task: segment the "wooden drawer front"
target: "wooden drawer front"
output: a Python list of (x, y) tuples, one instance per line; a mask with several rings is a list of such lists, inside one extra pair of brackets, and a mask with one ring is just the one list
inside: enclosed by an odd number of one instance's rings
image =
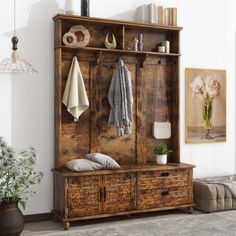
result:
[(116, 174), (108, 175), (104, 176), (104, 185), (105, 189), (104, 196), (104, 208), (103, 212), (106, 213), (110, 213), (121, 212), (125, 211), (132, 210), (134, 206), (135, 196), (135, 175), (133, 174), (129, 174), (125, 173), (127, 174)]
[(102, 205), (100, 197), (100, 177), (94, 176), (86, 176), (84, 177), (74, 177), (68, 178), (68, 188), (67, 192), (68, 208), (68, 214), (70, 217), (77, 216), (83, 216), (94, 215), (98, 214), (102, 212)]
[(189, 203), (191, 203), (190, 195), (191, 187), (189, 186), (183, 186), (185, 187), (168, 188), (158, 189), (146, 190), (142, 190), (138, 192), (138, 209), (146, 209), (162, 207), (169, 206), (174, 206), (181, 205)]
[(175, 170), (163, 171), (143, 172), (138, 174), (138, 180), (137, 182), (138, 186), (138, 190), (152, 189), (161, 188), (178, 187), (190, 185), (190, 169), (177, 169)]

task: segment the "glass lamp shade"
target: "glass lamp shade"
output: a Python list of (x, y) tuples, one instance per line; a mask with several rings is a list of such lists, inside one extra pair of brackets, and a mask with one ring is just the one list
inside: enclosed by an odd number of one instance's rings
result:
[(32, 65), (25, 60), (26, 59), (21, 58), (17, 52), (18, 37), (16, 35), (16, 0), (14, 0), (14, 34), (12, 38), (11, 37), (12, 47), (12, 53), (11, 57), (7, 58), (0, 62), (0, 73), (26, 73), (35, 74), (39, 73), (34, 69)]
[(11, 57), (7, 58), (0, 62), (0, 73), (24, 73), (35, 74), (39, 73), (34, 69), (33, 66), (24, 59), (20, 57), (16, 50), (13, 50)]

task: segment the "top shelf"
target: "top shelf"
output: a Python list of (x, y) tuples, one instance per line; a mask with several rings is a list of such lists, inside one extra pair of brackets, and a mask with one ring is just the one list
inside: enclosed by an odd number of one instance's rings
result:
[(152, 29), (166, 31), (178, 31), (182, 30), (182, 27), (170, 26), (160, 25), (148, 23), (142, 23), (126, 21), (109, 19), (99, 18), (90, 17), (78, 16), (66, 14), (58, 14), (52, 19), (55, 21), (62, 20), (67, 21), (80, 22), (84, 22), (88, 23), (90, 22), (94, 24), (103, 24), (117, 26), (122, 26), (135, 28), (144, 29)]

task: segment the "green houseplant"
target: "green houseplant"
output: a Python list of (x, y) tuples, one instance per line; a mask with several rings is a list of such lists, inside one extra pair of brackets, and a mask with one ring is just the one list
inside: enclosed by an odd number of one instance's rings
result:
[(167, 157), (168, 153), (172, 152), (172, 150), (169, 150), (166, 144), (162, 143), (159, 144), (154, 147), (154, 153), (156, 156), (156, 163), (159, 164), (163, 165), (167, 164)]
[(0, 203), (0, 228), (1, 236), (6, 236), (19, 235), (23, 231), (24, 225), (24, 219), (22, 213), (18, 207), (18, 203), (24, 208), (25, 208), (27, 200), (35, 193), (32, 187), (40, 182), (42, 177), (42, 173), (34, 170), (34, 168), (36, 161), (36, 153), (35, 149), (31, 148), (28, 150), (18, 153), (16, 153), (0, 136)]

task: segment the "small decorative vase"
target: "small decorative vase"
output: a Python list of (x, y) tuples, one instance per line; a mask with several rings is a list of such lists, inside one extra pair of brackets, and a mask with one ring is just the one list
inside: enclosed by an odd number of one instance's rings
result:
[(4, 203), (0, 205), (0, 235), (3, 236), (19, 236), (23, 230), (24, 228), (24, 217), (22, 213), (18, 207), (18, 202), (11, 202), (7, 203)]
[(90, 1), (88, 0), (81, 0), (81, 16), (90, 16)]
[(138, 36), (138, 49), (139, 51), (143, 51), (143, 35), (141, 32)]
[(111, 33), (112, 38), (112, 42), (109, 42), (109, 34), (110, 34), (109, 32), (106, 36), (105, 40), (105, 44), (106, 48), (110, 49), (114, 49), (118, 46), (117, 45), (116, 39), (113, 33)]
[(167, 154), (163, 154), (165, 155), (156, 155), (156, 164), (162, 165), (166, 165), (167, 163)]
[(212, 129), (212, 120), (213, 104), (213, 99), (208, 97), (209, 98), (204, 99), (202, 106), (203, 116), (203, 128), (205, 132), (205, 133), (202, 138), (205, 139), (213, 139), (213, 138), (210, 133), (211, 133)]
[(78, 15), (79, 13), (79, 1), (77, 0), (65, 0), (65, 13), (68, 14)]

